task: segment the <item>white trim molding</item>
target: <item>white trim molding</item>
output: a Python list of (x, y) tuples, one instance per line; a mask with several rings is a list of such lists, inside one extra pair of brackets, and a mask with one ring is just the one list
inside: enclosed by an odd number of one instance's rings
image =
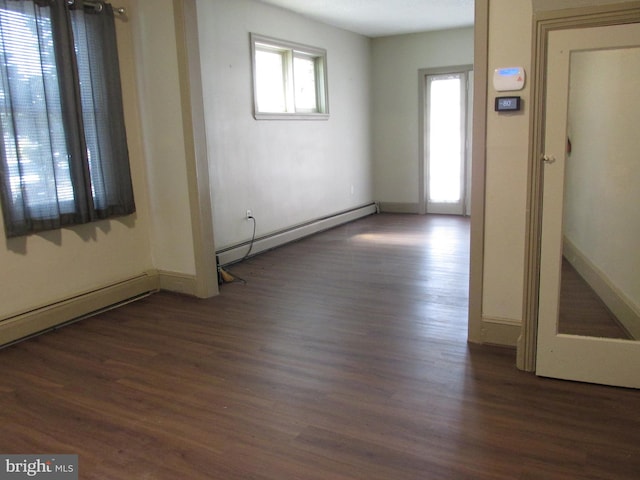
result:
[(196, 297), (198, 297), (198, 284), (196, 276), (175, 272), (163, 271), (161, 270), (157, 272), (159, 288), (160, 290), (174, 292)]
[(379, 208), (380, 212), (387, 213), (394, 213), (415, 214), (419, 214), (419, 208), (420, 208), (418, 203), (411, 203), (389, 202), (379, 202)]
[(483, 316), (482, 320), (481, 335), (481, 344), (495, 345), (509, 347), (516, 347), (518, 339), (521, 334), (521, 322), (518, 320), (505, 318), (489, 317)]

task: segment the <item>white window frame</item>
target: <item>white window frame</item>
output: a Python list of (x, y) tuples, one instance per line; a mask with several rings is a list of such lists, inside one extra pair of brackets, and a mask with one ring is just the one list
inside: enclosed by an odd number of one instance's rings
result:
[[(327, 54), (325, 49), (287, 41), (257, 34), (250, 33), (251, 47), (254, 116), (255, 120), (291, 120), (295, 119), (306, 120), (325, 120), (329, 118), (329, 112), (327, 62)], [(283, 60), (283, 73), (286, 111), (281, 112), (259, 111), (258, 94), (256, 56), (257, 51), (281, 52)], [(312, 110), (295, 107), (295, 81), (293, 63), (295, 57), (314, 60), (315, 64), (316, 109)]]

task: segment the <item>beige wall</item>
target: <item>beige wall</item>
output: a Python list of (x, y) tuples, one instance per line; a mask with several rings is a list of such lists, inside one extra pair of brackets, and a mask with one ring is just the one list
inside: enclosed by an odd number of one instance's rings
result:
[(419, 121), (419, 84), (418, 73), (420, 69), (473, 64), (473, 27), (451, 30), (375, 38), (372, 42), (372, 117), (373, 145), (372, 154), (374, 169), (374, 188), (376, 200), (380, 202), (413, 205), (416, 212), (419, 201), (419, 165), (420, 159), (419, 146), (420, 142)]
[(139, 102), (143, 113), (141, 131), (149, 181), (149, 194), (151, 209), (150, 237), (151, 251), (154, 265), (158, 270), (186, 275), (195, 275), (195, 267), (192, 228), (189, 201), (189, 190), (181, 105), (182, 101), (179, 80), (177, 43), (172, 0), (133, 0), (129, 17), (135, 34), (134, 50), (138, 76)]
[(489, 16), (488, 89), (488, 105), (486, 119), (486, 175), (483, 297), (483, 317), (487, 319), (516, 322), (521, 322), (523, 296), (525, 229), (527, 189), (530, 81), (526, 81), (524, 90), (517, 92), (508, 92), (522, 97), (524, 107), (521, 112), (510, 114), (498, 114), (493, 111), (493, 102), (496, 96), (505, 94), (494, 91), (490, 78), (495, 68), (521, 66), (530, 74), (531, 56), (531, 0), (491, 0)]
[[(251, 0), (197, 0), (197, 12), (207, 141), (216, 247), (220, 249), (251, 240), (253, 223), (246, 220), (245, 211), (250, 208), (257, 221), (256, 236), (262, 236), (373, 202), (370, 117), (370, 40), (366, 37), (319, 23), (285, 10)], [(328, 120), (254, 120), (253, 113), (250, 32), (327, 49), (328, 92), (330, 116)]]
[[(150, 249), (149, 227), (150, 217), (146, 173), (141, 135), (135, 75), (135, 61), (133, 55), (131, 30), (128, 22), (118, 19), (117, 23), (124, 101), (124, 109), (137, 213), (127, 217), (4, 241), (0, 249), (0, 262), (2, 273), (2, 287), (0, 291), (0, 320), (46, 305), (131, 278), (151, 269), (153, 265)], [(129, 8), (128, 2), (123, 0), (122, 5)]]

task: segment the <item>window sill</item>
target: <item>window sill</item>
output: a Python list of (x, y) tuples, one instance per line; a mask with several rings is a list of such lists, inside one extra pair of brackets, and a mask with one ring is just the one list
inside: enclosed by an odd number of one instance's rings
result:
[(330, 116), (328, 113), (254, 113), (254, 118), (257, 120), (323, 120), (328, 120)]

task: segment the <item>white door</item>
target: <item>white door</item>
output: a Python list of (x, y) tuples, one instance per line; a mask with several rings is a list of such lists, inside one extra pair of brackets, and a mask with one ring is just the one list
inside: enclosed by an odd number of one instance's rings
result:
[[(640, 23), (554, 31), (549, 33), (546, 84), (543, 197), (538, 332), (536, 371), (537, 375), (595, 383), (640, 388), (640, 88)], [(598, 308), (605, 312), (622, 333), (609, 335), (596, 328), (590, 333), (587, 321)], [(568, 298), (567, 290), (569, 271), (588, 292)], [(576, 325), (563, 326), (572, 311), (578, 311)], [(588, 295), (594, 303), (582, 302)]]
[(468, 214), (468, 191), (467, 185), (468, 173), (467, 162), (468, 150), (467, 134), (469, 117), (468, 111), (469, 99), (467, 95), (470, 71), (456, 72), (426, 75), (426, 119), (425, 143), (426, 165), (426, 213), (454, 214), (463, 215)]

